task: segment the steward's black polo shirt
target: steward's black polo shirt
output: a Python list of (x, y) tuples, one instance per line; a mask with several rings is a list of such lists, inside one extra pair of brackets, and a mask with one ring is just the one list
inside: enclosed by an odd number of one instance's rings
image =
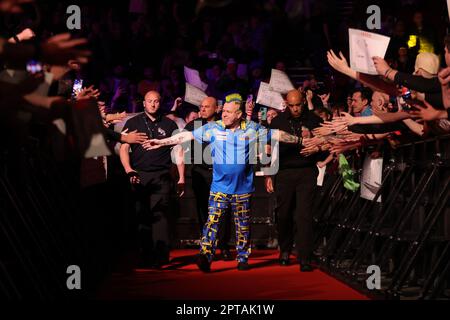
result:
[[(293, 118), (288, 109), (286, 111), (280, 114), (272, 120), (270, 127), (272, 129), (278, 129), (297, 136), (301, 136), (303, 126), (311, 130), (320, 126), (322, 119), (313, 112), (309, 111), (303, 111), (300, 117), (296, 118)], [(284, 169), (308, 167), (314, 167), (318, 159), (316, 154), (306, 157), (302, 156), (300, 153), (299, 146), (295, 144), (280, 143), (279, 148), (279, 166), (280, 170)]]
[[(152, 172), (170, 169), (172, 164), (171, 157), (171, 146), (166, 146), (151, 150), (145, 150), (141, 144), (131, 144), (130, 162), (133, 169), (137, 171)], [(139, 132), (146, 133), (149, 139), (161, 139), (171, 137), (173, 132), (178, 129), (176, 123), (164, 116), (158, 116), (156, 120), (152, 121), (145, 113), (140, 113), (126, 122), (123, 129), (129, 129), (128, 133), (135, 130)]]

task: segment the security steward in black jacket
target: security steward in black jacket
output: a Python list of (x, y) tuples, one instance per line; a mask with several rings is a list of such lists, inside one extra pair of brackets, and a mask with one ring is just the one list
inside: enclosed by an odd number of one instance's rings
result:
[[(295, 243), (301, 272), (313, 271), (311, 264), (311, 257), (313, 249), (313, 222), (312, 201), (316, 186), (318, 171), (316, 164), (318, 160), (316, 154), (305, 156), (301, 155), (298, 145), (280, 143), (279, 150), (279, 170), (275, 178), (275, 189), (272, 177), (266, 176), (266, 188), (268, 192), (276, 192), (278, 208), (278, 221), (277, 225), (280, 250), (280, 255), (279, 259), (280, 265), (285, 266), (289, 264), (289, 258), (295, 237)], [(287, 110), (271, 121), (270, 129), (279, 129), (304, 138), (308, 137), (313, 129), (320, 126), (322, 119), (306, 108), (303, 94), (297, 90), (291, 90), (286, 96)], [(294, 238), (295, 229), (296, 233)]]
[[(135, 190), (141, 205), (138, 215), (138, 236), (141, 252), (141, 265), (158, 267), (169, 262), (170, 240), (170, 224), (171, 220), (169, 209), (169, 205), (172, 179), (170, 173), (170, 169), (172, 165), (171, 150), (168, 146), (149, 151), (144, 149), (141, 144), (134, 144), (122, 143), (120, 151), (120, 158), (123, 166)], [(159, 139), (171, 137), (174, 131), (178, 129), (175, 122), (162, 115), (159, 110), (160, 104), (160, 94), (155, 91), (149, 91), (146, 95), (144, 101), (144, 112), (137, 115), (127, 121), (124, 128), (131, 132), (135, 130), (144, 133), (151, 139)], [(182, 169), (177, 165), (180, 178), (184, 179), (184, 164)]]

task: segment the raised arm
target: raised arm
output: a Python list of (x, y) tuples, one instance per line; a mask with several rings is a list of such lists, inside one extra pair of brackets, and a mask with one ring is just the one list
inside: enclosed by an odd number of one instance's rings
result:
[(355, 117), (347, 113), (343, 112), (341, 117), (336, 121), (341, 121), (345, 122), (348, 126), (358, 124), (380, 124), (399, 121), (406, 119), (411, 118), (410, 114), (403, 111), (393, 113), (386, 113), (368, 116), (366, 117)]
[(420, 136), (422, 136), (425, 134), (424, 129), (424, 125), (420, 124), (415, 121), (411, 119), (407, 119), (403, 120), (403, 122), (411, 131)]
[(369, 75), (360, 73), (350, 68), (346, 59), (343, 54), (339, 52), (340, 58), (331, 49), (327, 54), (327, 58), (330, 65), (336, 70), (356, 80), (361, 82), (375, 91), (379, 91), (384, 92), (390, 95), (396, 95), (397, 93), (395, 85), (389, 84), (382, 80), (377, 76)]
[(293, 144), (301, 144), (302, 142), (302, 138), (294, 135), (292, 135), (284, 131), (276, 129), (272, 129), (272, 136), (276, 141)]
[(398, 85), (406, 86), (410, 89), (422, 92), (431, 93), (436, 92), (440, 92), (439, 82), (438, 78), (425, 78), (421, 76), (410, 74), (403, 72), (398, 71), (390, 67), (388, 63), (384, 59), (380, 57), (373, 57), (374, 65), (379, 75), (393, 82)]
[(150, 139), (143, 143), (143, 147), (148, 150), (154, 149), (158, 148), (162, 146), (170, 146), (174, 145), (181, 144), (194, 139), (192, 132), (187, 131), (183, 131), (169, 138), (161, 139), (160, 140), (156, 139)]

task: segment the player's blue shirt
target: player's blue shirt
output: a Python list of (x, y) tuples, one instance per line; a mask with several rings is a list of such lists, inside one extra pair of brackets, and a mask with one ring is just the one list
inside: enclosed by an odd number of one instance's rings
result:
[(211, 148), (211, 154), (213, 165), (213, 179), (211, 187), (211, 192), (221, 192), (227, 194), (242, 194), (254, 192), (253, 177), (253, 167), (250, 161), (256, 159), (256, 144), (263, 145), (271, 138), (271, 131), (255, 122), (242, 120), (239, 128), (234, 131), (227, 129), (221, 120), (214, 122), (210, 122), (197, 129), (192, 132), (195, 139), (200, 142), (207, 142)]

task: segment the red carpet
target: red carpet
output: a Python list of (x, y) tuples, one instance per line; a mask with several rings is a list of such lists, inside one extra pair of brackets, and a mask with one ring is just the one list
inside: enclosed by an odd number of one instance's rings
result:
[(211, 274), (202, 273), (194, 263), (197, 250), (176, 250), (171, 253), (171, 264), (164, 267), (160, 270), (150, 270), (138, 269), (132, 274), (127, 275), (113, 274), (99, 293), (98, 298), (103, 299), (153, 299), (188, 300), (344, 300), (367, 300), (368, 298), (324, 273), (318, 270), (308, 273), (300, 273), (298, 263), (287, 267), (278, 266), (278, 252), (274, 250), (254, 250), (249, 261), (252, 269), (248, 271), (236, 271), (237, 261), (213, 261)]

